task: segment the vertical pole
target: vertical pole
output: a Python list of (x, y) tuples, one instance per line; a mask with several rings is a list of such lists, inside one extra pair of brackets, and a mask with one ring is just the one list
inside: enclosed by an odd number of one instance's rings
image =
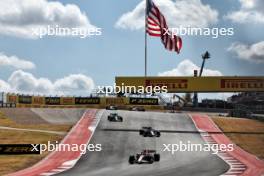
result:
[[(194, 107), (198, 107), (198, 96), (197, 92), (194, 92), (193, 101), (193, 105)], [(197, 72), (199, 71), (195, 70), (194, 71), (194, 77), (197, 77)]]
[(200, 70), (199, 77), (203, 76), (202, 75), (202, 74), (204, 67), (205, 63), (205, 59), (203, 57), (203, 60), (202, 65)]
[[(198, 107), (198, 94), (199, 93), (195, 92), (194, 93), (193, 101), (194, 107)], [(203, 58), (203, 60), (202, 65), (200, 69), (199, 76), (200, 78), (202, 76), (203, 68), (204, 70), (205, 60), (207, 59)]]
[(145, 9), (146, 7), (145, 12), (145, 78), (147, 75), (147, 12), (148, 4), (148, 0), (146, 0), (146, 4)]

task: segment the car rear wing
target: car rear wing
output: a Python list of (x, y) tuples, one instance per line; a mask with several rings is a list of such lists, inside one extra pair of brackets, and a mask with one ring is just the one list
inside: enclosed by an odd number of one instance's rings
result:
[(156, 150), (145, 149), (144, 151), (143, 149), (143, 153), (156, 153)]

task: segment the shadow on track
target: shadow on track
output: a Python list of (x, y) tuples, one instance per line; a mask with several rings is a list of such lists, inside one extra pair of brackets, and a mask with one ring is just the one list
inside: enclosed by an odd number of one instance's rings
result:
[[(246, 135), (251, 134), (253, 135), (258, 134), (264, 134), (264, 132), (241, 132), (235, 131), (223, 132), (219, 132), (211, 131), (207, 132), (191, 131), (169, 130), (159, 130), (160, 132), (165, 133), (181, 133), (185, 134), (183, 133), (190, 134), (201, 134), (205, 133), (214, 134), (224, 134), (222, 133), (227, 134), (248, 134)], [(105, 131), (109, 131), (126, 132), (139, 132), (139, 129), (116, 129), (106, 128), (101, 130)]]

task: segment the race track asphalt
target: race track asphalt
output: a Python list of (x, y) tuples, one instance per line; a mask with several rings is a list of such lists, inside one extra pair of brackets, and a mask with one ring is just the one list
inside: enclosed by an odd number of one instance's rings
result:
[[(163, 144), (178, 144), (181, 142), (187, 144), (189, 140), (192, 144), (205, 144), (190, 118), (185, 114), (176, 114), (152, 112), (141, 112), (117, 111), (124, 119), (124, 123), (108, 122), (107, 115), (112, 111), (105, 111), (90, 143), (102, 145), (102, 151), (98, 152), (88, 152), (84, 155), (81, 158), (73, 168), (58, 175), (69, 176), (138, 176), (217, 176), (223, 174), (229, 169), (229, 165), (217, 156), (210, 152), (202, 151), (193, 151), (177, 152), (173, 154), (172, 153), (164, 150)], [(144, 149), (155, 149), (161, 156), (161, 160), (152, 164), (130, 165), (128, 161), (129, 156), (140, 152)], [(139, 136), (139, 132), (135, 131), (139, 129), (143, 126), (151, 126), (156, 129), (168, 132), (161, 133), (161, 138), (146, 138)]]

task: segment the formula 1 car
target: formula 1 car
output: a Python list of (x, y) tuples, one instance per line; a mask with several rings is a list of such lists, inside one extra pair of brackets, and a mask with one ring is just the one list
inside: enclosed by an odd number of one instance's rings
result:
[(117, 106), (113, 105), (106, 106), (106, 109), (109, 110), (117, 110), (118, 109)]
[(141, 127), (143, 128), (139, 130), (139, 135), (141, 135), (145, 137), (160, 137), (161, 136), (160, 131), (156, 130), (155, 130), (151, 127)]
[(134, 106), (130, 108), (130, 111), (145, 111), (145, 108), (143, 107), (137, 106), (139, 107), (136, 106)]
[(108, 115), (108, 121), (113, 122), (123, 122), (123, 118), (116, 113), (110, 113), (112, 114)]
[(155, 150), (143, 150), (142, 152), (135, 155), (131, 155), (129, 158), (129, 164), (144, 164), (142, 163), (153, 164), (151, 163), (156, 162), (160, 161), (160, 154), (157, 154)]

